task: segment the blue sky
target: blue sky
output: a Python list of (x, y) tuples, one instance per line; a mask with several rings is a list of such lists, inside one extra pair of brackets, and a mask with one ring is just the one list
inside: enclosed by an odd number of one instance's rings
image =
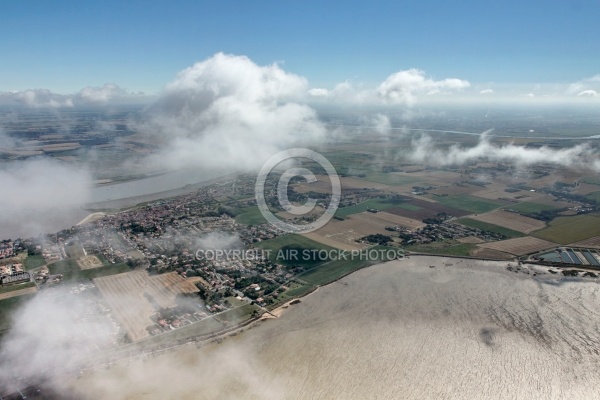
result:
[(246, 55), (259, 65), (281, 62), (284, 70), (305, 76), (314, 87), (329, 87), (346, 80), (376, 85), (396, 71), (417, 67), (436, 79), (451, 77), (465, 79), (472, 83), (501, 85), (574, 82), (600, 74), (600, 1), (378, 1), (210, 1), (54, 1), (4, 1), (0, 17), (0, 91), (46, 88), (59, 93), (72, 93), (86, 86), (100, 86), (107, 82), (113, 82), (130, 91), (158, 92), (181, 70), (218, 52)]

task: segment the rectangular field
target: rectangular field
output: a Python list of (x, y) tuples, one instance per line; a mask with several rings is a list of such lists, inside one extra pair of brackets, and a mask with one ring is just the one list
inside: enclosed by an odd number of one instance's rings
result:
[(542, 221), (523, 216), (517, 213), (500, 210), (495, 210), (490, 212), (471, 217), (471, 219), (476, 220), (503, 227), (523, 233), (529, 233), (533, 231), (541, 229), (545, 227), (545, 223)]
[(346, 217), (346, 216), (366, 211), (369, 209), (374, 209), (383, 210), (396, 207), (402, 208), (413, 211), (420, 210), (421, 207), (408, 203), (405, 201), (400, 199), (384, 198), (377, 198), (373, 199), (370, 199), (359, 204), (352, 206), (339, 208), (336, 212), (336, 216)]
[(519, 256), (536, 252), (558, 246), (556, 243), (551, 242), (533, 237), (525, 237), (521, 238), (516, 238), (495, 242), (491, 242), (479, 245), (479, 247), (496, 250), (507, 253)]
[(133, 342), (149, 336), (146, 327), (153, 323), (150, 317), (159, 310), (154, 307), (167, 308), (176, 307), (175, 299), (178, 294), (186, 294), (199, 292), (195, 285), (187, 281), (175, 272), (152, 276), (145, 271), (134, 271), (106, 277), (96, 278), (94, 282), (105, 300)]
[(447, 196), (434, 196), (431, 198), (445, 206), (460, 209), (468, 212), (469, 213), (482, 213), (490, 211), (507, 204), (502, 202), (485, 199), (467, 195), (449, 195)]
[(570, 245), (575, 247), (596, 248), (600, 248), (600, 236), (597, 236), (581, 241), (570, 244)]
[(462, 218), (456, 222), (469, 227), (479, 229), (483, 231), (486, 231), (500, 234), (508, 238), (521, 237), (525, 235), (520, 232), (496, 225), (491, 224), (477, 220), (469, 218)]
[[(421, 220), (434, 217), (437, 213), (445, 213), (456, 217), (460, 217), (469, 214), (469, 212), (461, 209), (446, 206), (425, 197), (419, 198), (410, 198), (409, 202), (403, 203), (403, 207), (395, 207), (386, 209), (386, 212), (393, 214), (398, 215), (417, 220)], [(413, 209), (406, 207), (411, 205)]]
[(421, 221), (385, 212), (371, 213), (369, 211), (350, 215), (344, 221), (333, 220), (318, 230), (303, 235), (321, 243), (325, 244), (346, 250), (361, 249), (367, 247), (363, 244), (357, 243), (356, 240), (368, 235), (377, 233), (387, 235), (391, 233), (384, 228), (399, 225), (412, 230), (426, 226)]
[(530, 202), (525, 202), (521, 203), (508, 206), (505, 208), (519, 212), (528, 214), (531, 213), (535, 213), (543, 211), (557, 209), (562, 207), (553, 206), (549, 205)]
[(581, 241), (592, 238), (596, 236), (600, 236), (600, 214), (584, 214), (575, 216), (559, 217), (553, 220), (549, 223), (547, 228), (534, 232), (532, 235), (539, 238), (562, 244), (567, 244)]

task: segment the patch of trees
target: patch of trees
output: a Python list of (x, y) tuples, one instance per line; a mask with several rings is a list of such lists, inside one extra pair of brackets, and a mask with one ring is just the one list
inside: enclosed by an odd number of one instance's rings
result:
[(392, 242), (392, 238), (389, 236), (381, 234), (372, 234), (359, 239), (367, 242), (382, 245), (386, 245)]

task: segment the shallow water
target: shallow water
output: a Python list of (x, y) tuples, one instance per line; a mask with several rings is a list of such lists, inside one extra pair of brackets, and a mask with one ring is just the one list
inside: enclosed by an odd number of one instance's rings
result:
[(197, 350), (192, 347), (147, 361), (100, 372), (78, 381), (75, 387), (92, 387), (100, 398), (217, 398), (356, 399), (378, 398), (443, 399), (521, 398), (526, 399), (598, 399), (600, 379), (600, 294), (598, 281), (561, 281), (558, 275), (525, 275), (506, 271), (507, 262), (501, 263), (431, 257), (412, 257), (408, 259), (370, 267), (320, 289), (287, 309), (280, 318), (266, 321), (222, 343)]

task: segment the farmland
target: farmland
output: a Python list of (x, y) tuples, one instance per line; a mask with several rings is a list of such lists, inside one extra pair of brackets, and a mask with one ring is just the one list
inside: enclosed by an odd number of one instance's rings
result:
[(125, 263), (111, 264), (96, 268), (81, 270), (77, 262), (71, 259), (64, 259), (48, 265), (49, 270), (51, 274), (62, 274), (64, 280), (86, 280), (93, 279), (97, 277), (106, 276), (130, 271), (130, 268)]
[[(315, 266), (328, 260), (315, 257), (303, 257), (303, 251), (308, 250), (323, 250), (327, 251), (334, 250), (334, 247), (323, 244), (302, 235), (290, 234), (257, 243), (257, 247), (270, 251), (270, 255), (271, 261), (287, 265), (301, 265), (307, 267)], [(295, 251), (299, 258), (287, 257), (288, 254), (292, 255)]]
[(517, 212), (526, 214), (537, 213), (543, 211), (551, 210), (556, 209), (561, 207), (529, 202), (524, 202), (504, 207)]
[(547, 228), (533, 233), (532, 235), (539, 238), (562, 244), (567, 244), (582, 241), (600, 235), (600, 215), (596, 214), (581, 215), (564, 217), (559, 217), (550, 222)]
[(413, 211), (420, 210), (421, 207), (411, 204), (407, 203), (401, 199), (386, 198), (382, 199), (378, 198), (368, 200), (356, 205), (340, 208), (336, 212), (335, 216), (345, 217), (349, 215), (363, 212), (369, 209), (374, 209), (383, 210), (395, 207), (398, 207)]
[(479, 229), (483, 231), (487, 231), (497, 233), (509, 238), (521, 237), (525, 234), (507, 228), (477, 220), (469, 218), (463, 218), (457, 221), (457, 222), (463, 225), (473, 228)]
[(132, 341), (139, 340), (150, 335), (146, 327), (152, 324), (151, 316), (158, 310), (154, 307), (171, 308), (176, 306), (175, 299), (176, 295), (194, 293), (198, 291), (195, 285), (189, 282), (174, 272), (151, 276), (145, 271), (135, 271), (126, 273), (94, 279), (94, 283), (128, 334)]
[(472, 251), (476, 249), (476, 245), (471, 243), (457, 243), (459, 244), (444, 242), (434, 242), (436, 243), (414, 245), (405, 247), (405, 250), (413, 252), (422, 253), (445, 255), (462, 256), (470, 256)]
[(519, 256), (533, 253), (557, 246), (556, 243), (551, 242), (533, 237), (526, 237), (522, 238), (517, 238), (482, 244), (478, 245), (483, 248), (491, 249)]
[(523, 233), (529, 233), (533, 231), (541, 229), (545, 227), (545, 223), (535, 219), (523, 216), (517, 213), (500, 210), (495, 210), (490, 212), (471, 217), (471, 219), (494, 225), (500, 226), (511, 230)]
[(398, 225), (406, 227), (410, 229), (416, 229), (426, 225), (420, 221), (384, 212), (373, 213), (369, 212), (361, 212), (363, 213), (352, 214), (342, 221), (333, 220), (323, 227), (313, 232), (308, 233), (303, 235), (318, 242), (347, 250), (358, 249), (366, 246), (355, 241), (370, 234), (390, 234), (385, 228)]
[(250, 225), (254, 225), (261, 224), (266, 222), (259, 209), (257, 206), (252, 206), (241, 209), (235, 217), (236, 222), (241, 224)]
[(386, 209), (386, 212), (393, 214), (402, 216), (417, 220), (421, 220), (434, 217), (437, 213), (444, 213), (458, 217), (469, 214), (469, 212), (461, 209), (446, 206), (440, 203), (429, 200), (425, 197), (417, 199), (415, 198), (407, 198), (406, 202), (402, 204), (402, 207), (395, 207)]
[(7, 298), (7, 299), (0, 300), (0, 337), (6, 333), (9, 329), (11, 325), (11, 315), (21, 306), (28, 300), (34, 296), (33, 294), (23, 295), (23, 296)]
[(435, 196), (435, 194), (432, 198), (445, 206), (460, 209), (472, 213), (482, 213), (490, 211), (500, 207), (507, 203), (502, 203), (495, 201), (483, 199), (467, 195), (445, 195)]

